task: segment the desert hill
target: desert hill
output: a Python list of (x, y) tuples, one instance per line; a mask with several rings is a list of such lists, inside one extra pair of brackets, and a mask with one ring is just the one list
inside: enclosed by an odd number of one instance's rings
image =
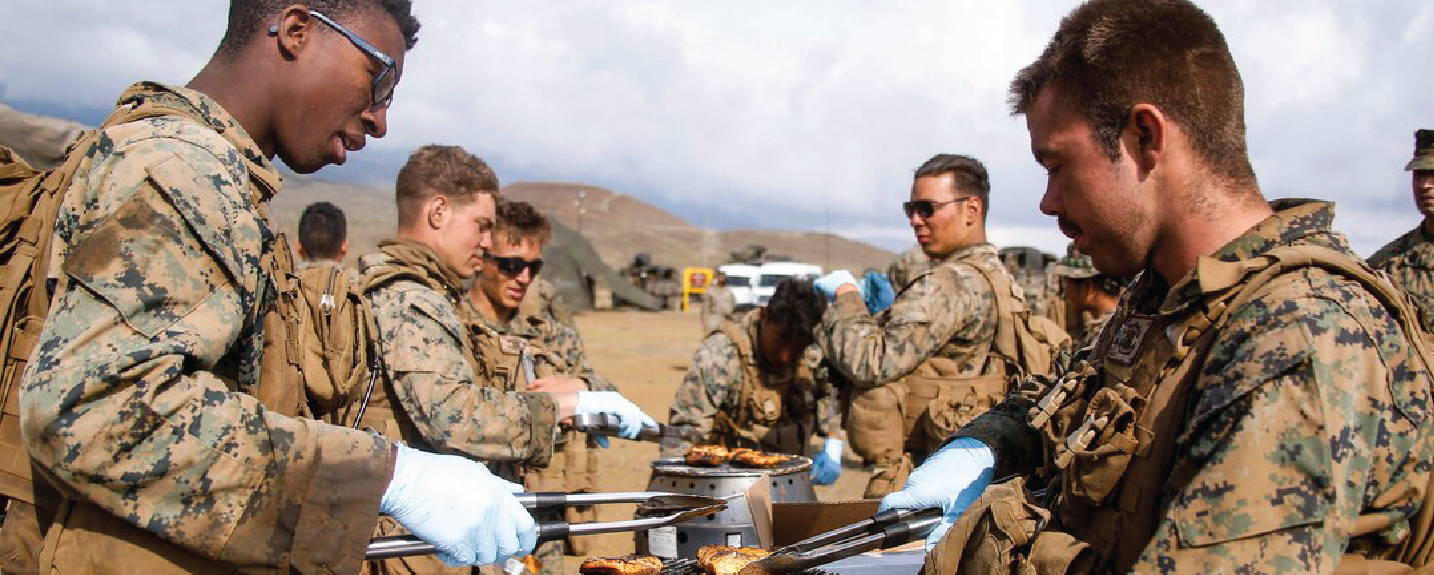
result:
[[(725, 264), (730, 252), (754, 244), (766, 245), (769, 253), (787, 255), (795, 260), (815, 263), (831, 269), (848, 268), (857, 271), (869, 268), (884, 269), (895, 256), (891, 252), (833, 234), (768, 230), (709, 230), (694, 226), (675, 215), (632, 196), (589, 185), (570, 183), (519, 182), (503, 187), (505, 196), (531, 202), (546, 214), (579, 231), (591, 241), (603, 261), (616, 269), (627, 265), (637, 253), (649, 253), (654, 264), (676, 266)], [(379, 240), (392, 235), (397, 217), (390, 186), (365, 186), (333, 181), (314, 176), (285, 174), (285, 187), (271, 203), (272, 216), (293, 241), (298, 219), (307, 204), (328, 200), (344, 210), (348, 218), (351, 256), (373, 250)], [(22, 113), (0, 103), (0, 144), (14, 149), (27, 159), (47, 168), (62, 157), (63, 148), (84, 126), (65, 120)], [(577, 201), (581, 190), (583, 213), (579, 219)]]
[[(636, 198), (599, 187), (573, 183), (519, 182), (503, 187), (505, 197), (531, 202), (541, 210), (589, 238), (604, 261), (615, 267), (627, 265), (636, 253), (648, 253), (656, 264), (677, 266), (696, 265), (718, 265), (727, 261), (730, 252), (755, 244), (767, 246), (769, 253), (786, 255), (795, 260), (819, 264), (829, 269), (847, 268), (856, 271), (872, 268), (884, 270), (895, 257), (891, 252), (834, 234), (815, 232), (764, 230), (709, 230), (692, 225), (679, 217)], [(583, 212), (580, 223), (577, 202), (581, 190)]]

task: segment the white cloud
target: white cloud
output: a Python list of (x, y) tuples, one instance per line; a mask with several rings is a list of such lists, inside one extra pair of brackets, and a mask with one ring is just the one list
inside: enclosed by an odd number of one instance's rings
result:
[[(950, 0), (873, 3), (856, 0), (669, 2), (658, 0), (424, 0), (416, 6), (424, 25), (391, 114), (391, 135), (370, 148), (395, 155), (429, 141), (459, 143), (492, 161), (502, 172), (587, 182), (645, 196), (694, 219), (767, 227), (791, 224), (821, 230), (828, 209), (833, 222), (864, 222), (857, 235), (897, 249), (910, 241), (896, 206), (907, 191), (911, 169), (936, 152), (970, 153), (986, 161), (993, 177), (992, 239), (1059, 249), (1064, 245), (1050, 220), (1035, 211), (1044, 179), (1030, 159), (1023, 123), (1007, 115), (1004, 89), (1015, 71), (1035, 57), (1069, 6), (1069, 2)], [(1368, 253), (1414, 221), (1403, 171), (1415, 126), (1434, 126), (1427, 95), (1434, 92), (1424, 40), (1434, 34), (1434, 7), (1427, 3), (1378, 0), (1373, 2), (1230, 0), (1205, 4), (1223, 28), (1246, 79), (1251, 155), (1269, 196), (1316, 196), (1340, 201), (1341, 221), (1359, 250)], [(104, 107), (127, 83), (143, 77), (181, 83), (202, 65), (223, 30), (224, 4), (219, 2), (32, 0), (6, 3), (7, 20), (25, 22), (0, 37), (0, 98)]]

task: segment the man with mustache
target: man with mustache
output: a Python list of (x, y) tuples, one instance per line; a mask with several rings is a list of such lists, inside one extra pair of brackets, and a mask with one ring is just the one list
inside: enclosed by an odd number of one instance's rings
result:
[(1013, 378), (1025, 374), (1021, 358), (999, 353), (994, 346), (1001, 328), (1012, 329), (1026, 311), (1023, 295), (985, 235), (990, 193), (987, 171), (978, 160), (964, 155), (938, 154), (916, 169), (909, 200), (902, 205), (921, 249), (931, 261), (929, 268), (909, 280), (888, 309), (872, 315), (851, 273), (840, 270), (818, 280), (815, 285), (834, 300), (817, 329), (817, 341), (826, 357), (856, 388), (846, 426), (855, 451), (877, 469), (866, 490), (867, 497), (878, 497), (901, 487), (912, 466), (925, 458), (948, 434), (1005, 395)]
[[(1413, 311), (1396, 289), (1362, 263), (1332, 228), (1333, 205), (1315, 200), (1264, 200), (1246, 152), (1242, 80), (1222, 34), (1210, 16), (1186, 0), (1090, 0), (1068, 14), (1039, 59), (1018, 73), (1010, 88), (1013, 110), (1025, 116), (1032, 152), (1049, 177), (1041, 205), (1102, 272), (1119, 278), (1139, 274), (1093, 348), (1080, 351), (1057, 378), (1030, 378), (1001, 403), (966, 426), (910, 476), (907, 488), (884, 499), (883, 508), (942, 507), (945, 523), (930, 534), (926, 573), (967, 573), (1276, 573), (1391, 572), (1428, 561), (1429, 514), (1423, 511), (1434, 452), (1429, 355)], [(1017, 478), (986, 489), (997, 477)]]
[(1425, 218), (1416, 228), (1386, 245), (1367, 260), (1371, 266), (1387, 273), (1395, 284), (1415, 299), (1423, 311), (1423, 324), (1426, 330), (1434, 331), (1434, 130), (1420, 129), (1415, 132), (1415, 155), (1406, 165), (1405, 170), (1412, 172), (1412, 188), (1415, 207)]

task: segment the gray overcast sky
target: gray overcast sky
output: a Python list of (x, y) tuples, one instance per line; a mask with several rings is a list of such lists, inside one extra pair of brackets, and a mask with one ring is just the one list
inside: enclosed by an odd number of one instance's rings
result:
[[(1023, 120), (1007, 115), (1004, 90), (1013, 74), (1036, 56), (1072, 3), (1041, 0), (972, 1), (740, 0), (713, 2), (653, 0), (416, 0), (423, 28), (390, 113), (391, 132), (344, 166), (319, 172), (324, 177), (377, 183), (390, 179), (409, 149), (428, 142), (457, 143), (492, 162), (504, 181), (550, 179), (600, 185), (647, 199), (702, 226), (823, 229), (829, 212), (833, 231), (897, 250), (913, 242), (898, 209), (915, 167), (936, 152), (970, 153), (986, 162), (993, 178), (992, 239), (999, 244), (1032, 244), (1057, 253), (1066, 244), (1051, 219), (1037, 213), (1045, 173), (1031, 160)], [(1314, 197), (1338, 201), (1340, 226), (1364, 255), (1416, 224), (1404, 163), (1410, 157), (1415, 127), (1434, 127), (1433, 1), (1220, 0), (1202, 3), (1222, 26), (1246, 81), (1250, 149), (1267, 197)], [(95, 122), (124, 87), (138, 78), (183, 83), (206, 61), (222, 32), (227, 2), (213, 1), (7, 0), (0, 8), (8, 29), (0, 38), (0, 98), (24, 109)]]

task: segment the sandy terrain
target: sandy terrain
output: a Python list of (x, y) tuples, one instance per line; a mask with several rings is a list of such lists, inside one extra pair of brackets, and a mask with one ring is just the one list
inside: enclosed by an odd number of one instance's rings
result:
[[(702, 336), (697, 315), (678, 312), (641, 312), (616, 311), (579, 314), (576, 320), (594, 369), (618, 385), (624, 394), (659, 421), (665, 421), (675, 391)], [(645, 490), (649, 472), (648, 463), (658, 456), (657, 444), (614, 439), (600, 461), (605, 471), (599, 478), (599, 489), (606, 492)], [(819, 498), (826, 500), (859, 498), (868, 476), (861, 471), (858, 461), (848, 454), (845, 471), (836, 485), (816, 488)], [(616, 555), (632, 553), (633, 539), (629, 533), (595, 536), (597, 555)], [(600, 507), (600, 521), (631, 519), (635, 505), (609, 505)], [(580, 559), (570, 557), (567, 572), (575, 572)]]

